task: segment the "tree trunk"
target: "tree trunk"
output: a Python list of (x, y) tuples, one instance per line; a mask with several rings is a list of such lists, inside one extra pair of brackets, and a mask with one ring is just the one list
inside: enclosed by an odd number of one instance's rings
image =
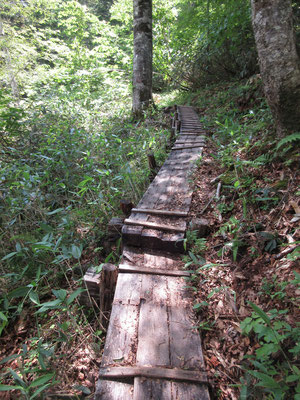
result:
[(152, 0), (133, 0), (134, 12), (134, 47), (133, 70), (133, 106), (132, 106), (134, 117), (141, 117), (143, 110), (149, 106), (152, 100)]
[(288, 132), (298, 131), (300, 127), (300, 61), (297, 53), (295, 36), (293, 25), (292, 5), (290, 0), (251, 0), (252, 6), (252, 21), (258, 54), (261, 73), (266, 97), (277, 126), (277, 132), (280, 137)]

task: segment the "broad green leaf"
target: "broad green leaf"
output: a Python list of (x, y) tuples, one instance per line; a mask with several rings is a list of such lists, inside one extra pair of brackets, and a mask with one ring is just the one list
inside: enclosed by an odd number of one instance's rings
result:
[(44, 391), (49, 387), (54, 384), (54, 382), (52, 383), (48, 383), (38, 388), (30, 398), (30, 400), (31, 400), (37, 397), (40, 393)]
[(10, 299), (14, 298), (23, 297), (27, 295), (30, 290), (31, 292), (31, 288), (26, 286), (27, 287), (21, 287), (17, 288), (12, 291), (8, 293), (7, 297)]
[(81, 288), (79, 288), (72, 293), (71, 294), (68, 298), (66, 302), (68, 304), (66, 305), (70, 305), (73, 302), (75, 298), (81, 294), (81, 293), (85, 291), (85, 289)]
[(4, 358), (0, 361), (0, 365), (4, 364), (9, 361), (12, 360), (14, 360), (22, 356), (20, 355), (22, 354), (15, 354)]
[(73, 244), (71, 248), (71, 252), (73, 257), (77, 259), (79, 259), (80, 258), (82, 253), (80, 247), (77, 246)]
[(255, 304), (249, 301), (250, 306), (251, 306), (258, 316), (259, 315), (266, 323), (266, 324), (270, 326), (271, 325), (271, 321), (267, 314), (259, 307)]
[(62, 301), (59, 299), (52, 301), (41, 304), (39, 305), (43, 306), (38, 310), (37, 309), (36, 313), (41, 313), (49, 310), (50, 309), (54, 309), (58, 306), (62, 304)]
[(17, 254), (19, 253), (15, 251), (13, 252), (12, 252), (8, 254), (2, 258), (2, 261), (7, 260), (13, 257)]
[(23, 390), (23, 387), (21, 386), (6, 385), (0, 384), (0, 392), (3, 391), (18, 390)]
[(39, 297), (37, 293), (33, 291), (30, 291), (29, 296), (30, 300), (34, 303), (36, 304), (40, 304), (39, 299)]
[(9, 368), (9, 372), (10, 372), (12, 376), (15, 381), (16, 382), (17, 382), (24, 388), (26, 388), (26, 384), (22, 379), (13, 369)]
[(91, 394), (91, 392), (89, 388), (81, 385), (76, 385), (75, 384), (74, 389), (80, 391), (84, 394), (87, 395)]
[(4, 313), (0, 311), (0, 319), (6, 322), (8, 322), (8, 320)]
[(52, 291), (56, 298), (62, 300), (60, 301), (64, 301), (67, 295), (67, 291), (65, 289), (61, 289), (57, 290), (53, 289)]
[(53, 378), (55, 374), (54, 372), (47, 374), (40, 377), (36, 379), (30, 384), (29, 388), (31, 388), (39, 386), (44, 384)]

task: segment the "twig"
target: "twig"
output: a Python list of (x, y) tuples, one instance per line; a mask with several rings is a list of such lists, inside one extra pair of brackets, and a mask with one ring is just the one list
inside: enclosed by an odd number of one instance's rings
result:
[(219, 182), (217, 187), (216, 194), (216, 200), (219, 200), (220, 198), (220, 193), (222, 184), (223, 183)]
[(209, 206), (213, 200), (214, 198), (214, 196), (212, 196), (206, 205), (200, 213), (200, 215), (204, 213), (205, 211)]
[(216, 195), (215, 196), (211, 196), (210, 200), (208, 202), (201, 212), (200, 211), (200, 215), (204, 213), (205, 211), (209, 206), (214, 199), (215, 197), (218, 201), (219, 200), (221, 187), (221, 183), (219, 183), (216, 191)]
[(282, 258), (288, 254), (292, 252), (298, 247), (300, 246), (298, 245), (291, 247), (284, 250), (280, 253), (276, 255), (275, 254), (275, 259), (278, 260)]
[(215, 178), (210, 181), (211, 184), (213, 184), (219, 181), (224, 174), (223, 172), (222, 174), (221, 174)]

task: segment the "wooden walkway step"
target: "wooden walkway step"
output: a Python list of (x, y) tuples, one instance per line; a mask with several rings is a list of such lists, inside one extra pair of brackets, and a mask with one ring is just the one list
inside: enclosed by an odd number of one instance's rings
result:
[[(119, 272), (96, 391), (95, 400), (210, 400), (200, 337), (196, 327), (197, 323), (193, 310), (193, 296), (187, 286), (188, 271), (184, 270), (183, 262), (177, 252), (183, 250), (183, 241), (186, 228), (186, 218), (190, 207), (192, 192), (188, 184), (188, 177), (194, 162), (202, 153), (202, 147), (187, 146), (183, 149), (173, 151), (137, 206), (132, 212), (123, 228), (123, 238), (125, 242)], [(198, 127), (197, 115), (191, 107), (178, 107), (179, 119), (184, 122), (192, 119)], [(180, 144), (190, 143), (191, 138), (180, 133)]]
[[(168, 158), (139, 203), (137, 207), (138, 210), (145, 209), (157, 210), (148, 213), (132, 210), (130, 217), (126, 220), (122, 230), (123, 241), (128, 244), (134, 246), (140, 246), (153, 249), (157, 248), (167, 251), (173, 251), (182, 252), (185, 233), (187, 226), (185, 218), (178, 218), (179, 216), (164, 215), (159, 213), (160, 210), (166, 210), (187, 213), (190, 207), (192, 195), (192, 191), (189, 186), (188, 181), (188, 177), (195, 162), (202, 154), (203, 147), (205, 144), (205, 135), (203, 127), (195, 111), (190, 107), (178, 107), (178, 114), (181, 121), (181, 128), (177, 139)], [(191, 131), (199, 131), (200, 135), (189, 132)], [(189, 133), (184, 132), (187, 125)]]

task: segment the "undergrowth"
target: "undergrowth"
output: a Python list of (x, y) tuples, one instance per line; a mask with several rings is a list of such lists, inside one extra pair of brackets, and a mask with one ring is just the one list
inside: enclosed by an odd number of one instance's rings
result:
[[(149, 183), (149, 172), (146, 152), (153, 151), (158, 163), (162, 163), (165, 157), (169, 131), (161, 127), (164, 122), (159, 114), (150, 110), (143, 121), (132, 121), (128, 104), (112, 98), (111, 102), (118, 101), (118, 113), (111, 116), (110, 112), (99, 116), (96, 110), (90, 111), (89, 119), (94, 121), (93, 126), (86, 126), (86, 119), (74, 118), (73, 112), (45, 110), (38, 105), (15, 104), (4, 91), (1, 95), (1, 120), (2, 148), (0, 156), (1, 175), (0, 180), (0, 206), (1, 210), (0, 231), (1, 241), (0, 254), (1, 262), (0, 333), (2, 337), (17, 336), (16, 344), (8, 346), (1, 355), (3, 368), (0, 391), (15, 390), (26, 399), (37, 398), (60, 384), (66, 385), (67, 374), (62, 371), (70, 369), (69, 374), (74, 374), (70, 367), (70, 360), (75, 357), (71, 348), (80, 347), (81, 337), (89, 337), (88, 343), (84, 347), (89, 348), (90, 362), (100, 354), (101, 338), (105, 330), (98, 320), (98, 310), (84, 309), (77, 300), (84, 289), (82, 279), (87, 267), (96, 267), (103, 262), (118, 262), (120, 250), (119, 246), (105, 247), (106, 226), (110, 218), (121, 214), (120, 199), (130, 199), (133, 203), (137, 203)], [(95, 376), (78, 386), (69, 388), (75, 393), (90, 394)], [(26, 332), (26, 340), (21, 338)]]

